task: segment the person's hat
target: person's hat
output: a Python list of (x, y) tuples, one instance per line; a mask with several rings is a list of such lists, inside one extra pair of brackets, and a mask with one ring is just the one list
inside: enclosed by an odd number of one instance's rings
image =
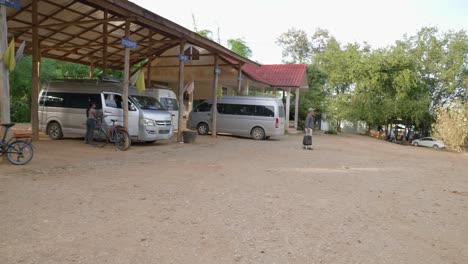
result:
[(310, 112), (316, 110), (313, 108), (309, 108), (308, 111)]

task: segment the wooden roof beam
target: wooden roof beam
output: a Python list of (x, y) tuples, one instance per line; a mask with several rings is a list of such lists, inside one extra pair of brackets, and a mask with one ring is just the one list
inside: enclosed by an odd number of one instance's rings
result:
[[(82, 20), (78, 21), (66, 22), (52, 24), (42, 25), (38, 25), (38, 28), (47, 28), (64, 27), (74, 25), (78, 25), (91, 24), (98, 23), (98, 24), (111, 22), (120, 21), (124, 21), (127, 19), (125, 18), (110, 18), (108, 19), (88, 20)], [(21, 30), (30, 29), (33, 27), (31, 26), (28, 26), (24, 27), (19, 27), (16, 28), (14, 27), (8, 29), (12, 30)], [(136, 19), (134, 17), (132, 18), (127, 18), (132, 21)], [(59, 19), (53, 18), (57, 21)]]
[[(96, 43), (98, 44), (93, 44), (75, 45), (55, 46), (45, 46), (41, 47), (41, 50), (65, 50), (70, 49), (85, 48), (98, 47), (102, 48), (104, 45), (104, 43)], [(179, 40), (160, 40), (162, 41), (153, 40), (153, 44), (169, 44), (178, 43), (181, 41)], [(142, 41), (138, 42), (138, 45), (145, 46), (150, 44), (150, 41)], [(110, 46), (114, 46), (121, 45), (120, 42), (114, 42), (106, 45)], [(85, 40), (92, 41), (97, 41), (95, 40), (87, 39)]]

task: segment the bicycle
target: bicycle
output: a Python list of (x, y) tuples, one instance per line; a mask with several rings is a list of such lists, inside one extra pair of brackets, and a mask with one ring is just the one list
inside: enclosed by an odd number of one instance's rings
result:
[(2, 140), (0, 140), (0, 156), (6, 155), (7, 159), (13, 164), (18, 165), (23, 165), (29, 162), (33, 157), (33, 148), (31, 142), (24, 140), (31, 140), (31, 135), (25, 134), (15, 134), (10, 140), (6, 141), (6, 137), (9, 129), (15, 125), (14, 123), (1, 124), (5, 129)]
[(99, 117), (96, 122), (96, 127), (93, 134), (93, 144), (98, 147), (101, 148), (109, 142), (114, 143), (119, 150), (124, 151), (128, 149), (131, 144), (131, 140), (128, 132), (126, 128), (122, 126), (114, 124), (118, 120), (111, 119), (113, 125), (109, 128), (103, 117)]

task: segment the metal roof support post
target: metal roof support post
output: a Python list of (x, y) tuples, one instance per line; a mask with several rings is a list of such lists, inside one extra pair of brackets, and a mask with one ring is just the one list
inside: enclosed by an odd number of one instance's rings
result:
[(299, 110), (299, 103), (300, 91), (300, 87), (296, 88), (295, 99), (295, 114), (294, 127), (297, 131), (298, 127)]
[[(6, 65), (2, 60), (0, 63), (0, 96), (1, 100), (0, 105), (1, 103), (0, 114), (1, 114), (0, 121), (2, 123), (10, 123), (10, 105), (9, 78), (9, 74), (8, 69)], [(6, 8), (4, 5), (0, 5), (0, 53), (3, 57), (8, 46), (7, 35), (7, 29)], [(3, 127), (1, 132), (3, 133)]]
[[(125, 47), (125, 51), (124, 56), (125, 54), (124, 63), (125, 61), (124, 68), (124, 75), (123, 92), (122, 96), (123, 110), (123, 123), (124, 127), (128, 128), (128, 93), (129, 85), (130, 63), (130, 49), (129, 47)], [(129, 39), (130, 26), (130, 22), (127, 18), (125, 25), (125, 37)]]
[(286, 95), (286, 108), (285, 129), (287, 129), (289, 128), (289, 124), (290, 108), (290, 100), (291, 88), (287, 88)]
[(214, 59), (214, 69), (213, 74), (214, 72), (213, 85), (213, 96), (212, 117), (212, 126), (211, 124), (212, 137), (216, 138), (217, 136), (217, 132), (216, 128), (217, 124), (217, 101), (218, 95), (217, 97), (218, 91), (218, 78), (220, 73), (220, 69), (218, 68), (219, 64), (218, 56), (219, 55), (215, 54)]
[(40, 48), (38, 28), (38, 0), (33, 0), (32, 5), (32, 25), (33, 23), (32, 32), (32, 49), (33, 53), (32, 64), (32, 81), (31, 104), (31, 120), (32, 134), (33, 140), (39, 140), (38, 100), (38, 96), (40, 87)]
[(184, 53), (185, 41), (180, 42), (179, 57), (179, 91), (178, 95), (179, 105), (178, 128), (178, 132), (177, 137), (178, 142), (183, 142), (182, 135), (182, 127), (184, 108), (184, 74), (185, 58)]

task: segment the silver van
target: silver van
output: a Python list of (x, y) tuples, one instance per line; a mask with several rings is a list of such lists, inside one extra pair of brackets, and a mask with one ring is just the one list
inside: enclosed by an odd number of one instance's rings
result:
[[(111, 124), (111, 119), (118, 119), (117, 123), (122, 125), (123, 121), (122, 96), (122, 87), (121, 83), (97, 80), (78, 80), (74, 81), (66, 80), (57, 80), (44, 84), (39, 96), (39, 129), (49, 135), (50, 139), (58, 139), (68, 135), (84, 135), (86, 131), (86, 116), (85, 112), (90, 102), (96, 102), (96, 109), (104, 114), (106, 123)], [(135, 87), (129, 88), (128, 107), (128, 131), (131, 137), (132, 141), (149, 142), (171, 138), (173, 135), (172, 118), (170, 113), (164, 109), (160, 103), (153, 97), (138, 94)]]
[(159, 85), (153, 85), (155, 86), (147, 87), (145, 91), (141, 94), (150, 96), (155, 98), (161, 103), (164, 108), (172, 114), (173, 127), (176, 131), (178, 128), (178, 122), (179, 106), (177, 96), (175, 92), (168, 87)]
[[(267, 139), (273, 136), (279, 136), (284, 135), (285, 119), (285, 111), (283, 103), (280, 98), (268, 97), (246, 96), (223, 96), (218, 99), (217, 108), (217, 124), (216, 131), (222, 133), (228, 133), (233, 135), (246, 136), (250, 136), (255, 140)], [(203, 102), (193, 109), (188, 118), (187, 127), (191, 129), (196, 129), (201, 136), (207, 134), (211, 129), (212, 122), (211, 113), (214, 100), (210, 99)]]

